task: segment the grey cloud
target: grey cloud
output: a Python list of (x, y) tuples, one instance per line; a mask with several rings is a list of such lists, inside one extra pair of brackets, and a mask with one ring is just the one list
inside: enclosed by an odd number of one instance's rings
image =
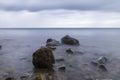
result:
[(120, 27), (120, 12), (111, 12), (113, 13), (108, 12), (92, 11), (87, 11), (71, 10), (45, 10), (43, 11), (34, 12), (24, 11), (17, 11), (19, 12), (13, 11), (0, 11), (0, 28), (34, 28), (32, 27), (36, 28), (47, 27), (45, 28), (55, 27), (53, 28), (58, 27), (72, 27), (76, 28), (81, 27), (95, 27), (93, 28), (102, 27), (115, 27), (113, 26), (118, 27)]
[(95, 10), (110, 11), (120, 11), (119, 4), (120, 6), (120, 1), (118, 0), (11, 0), (13, 1), (9, 0), (1, 0), (0, 3), (0, 9), (5, 10), (10, 10), (17, 11), (22, 10), (37, 11), (51, 9), (62, 9), (77, 10)]

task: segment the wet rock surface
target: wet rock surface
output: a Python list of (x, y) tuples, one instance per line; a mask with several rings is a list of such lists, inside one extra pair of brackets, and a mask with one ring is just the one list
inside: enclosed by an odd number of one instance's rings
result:
[(66, 70), (66, 66), (64, 65), (60, 65), (58, 68), (59, 70), (64, 71)]
[(72, 53), (74, 53), (72, 49), (70, 48), (65, 51), (68, 53), (74, 54)]
[(55, 63), (54, 56), (51, 49), (46, 47), (41, 47), (41, 48), (34, 52), (33, 55), (33, 60), (32, 61), (34, 66), (38, 68), (52, 68), (54, 63)]
[(92, 61), (93, 64), (99, 64), (97, 65), (101, 64), (105, 64), (107, 62), (107, 58), (103, 56), (102, 56), (97, 59)]
[(68, 48), (67, 50), (66, 48), (66, 53), (71, 54), (84, 54), (84, 52), (79, 51), (71, 49), (73, 48)]
[(59, 46), (60, 45), (59, 41), (55, 40), (56, 39), (49, 38), (46, 42), (46, 46)]
[(61, 41), (62, 43), (70, 45), (80, 45), (79, 40), (76, 39), (68, 35), (67, 35), (65, 36), (61, 39)]
[(98, 64), (98, 68), (103, 71), (107, 71), (107, 69), (105, 65), (104, 64), (100, 64), (99, 66)]

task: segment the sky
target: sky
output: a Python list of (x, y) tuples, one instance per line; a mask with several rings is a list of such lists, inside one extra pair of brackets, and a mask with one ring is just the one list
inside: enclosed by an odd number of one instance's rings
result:
[(0, 0), (0, 28), (116, 28), (120, 28), (120, 1), (118, 0)]

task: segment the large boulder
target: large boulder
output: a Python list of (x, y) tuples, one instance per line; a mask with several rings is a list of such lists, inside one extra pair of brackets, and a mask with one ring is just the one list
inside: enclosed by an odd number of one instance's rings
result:
[(62, 43), (70, 45), (79, 45), (79, 41), (78, 40), (74, 38), (69, 36), (70, 35), (65, 35), (67, 36), (64, 36), (61, 40)]
[(53, 54), (51, 49), (46, 47), (41, 47), (41, 48), (34, 52), (33, 55), (33, 61), (32, 59), (33, 65), (37, 68), (52, 68), (54, 63), (55, 63), (54, 55)]
[(46, 45), (47, 46), (56, 46), (60, 45), (59, 41), (55, 40), (56, 39), (49, 38), (48, 40), (47, 38)]

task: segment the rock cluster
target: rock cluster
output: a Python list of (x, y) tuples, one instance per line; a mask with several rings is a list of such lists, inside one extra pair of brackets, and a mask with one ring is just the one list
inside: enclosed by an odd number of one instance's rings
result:
[[(46, 47), (42, 47), (33, 53), (33, 57), (32, 55), (33, 59), (32, 62), (35, 67), (38, 68), (52, 68), (54, 63), (55, 63), (54, 55), (53, 54), (52, 50), (57, 48), (55, 47), (60, 45), (59, 41), (58, 41), (54, 39), (50, 38), (48, 39), (47, 39), (46, 43)], [(77, 39), (73, 38), (68, 35), (64, 36), (61, 40), (61, 42), (66, 44), (73, 45), (79, 45), (79, 41)], [(72, 51), (70, 50), (72, 49), (68, 50), (66, 51), (68, 52)], [(62, 60), (64, 60), (63, 58)]]
[(105, 64), (107, 62), (107, 58), (103, 56), (101, 56), (97, 59), (92, 61), (92, 63), (98, 66), (98, 68), (104, 71), (107, 71), (107, 67), (106, 69)]

